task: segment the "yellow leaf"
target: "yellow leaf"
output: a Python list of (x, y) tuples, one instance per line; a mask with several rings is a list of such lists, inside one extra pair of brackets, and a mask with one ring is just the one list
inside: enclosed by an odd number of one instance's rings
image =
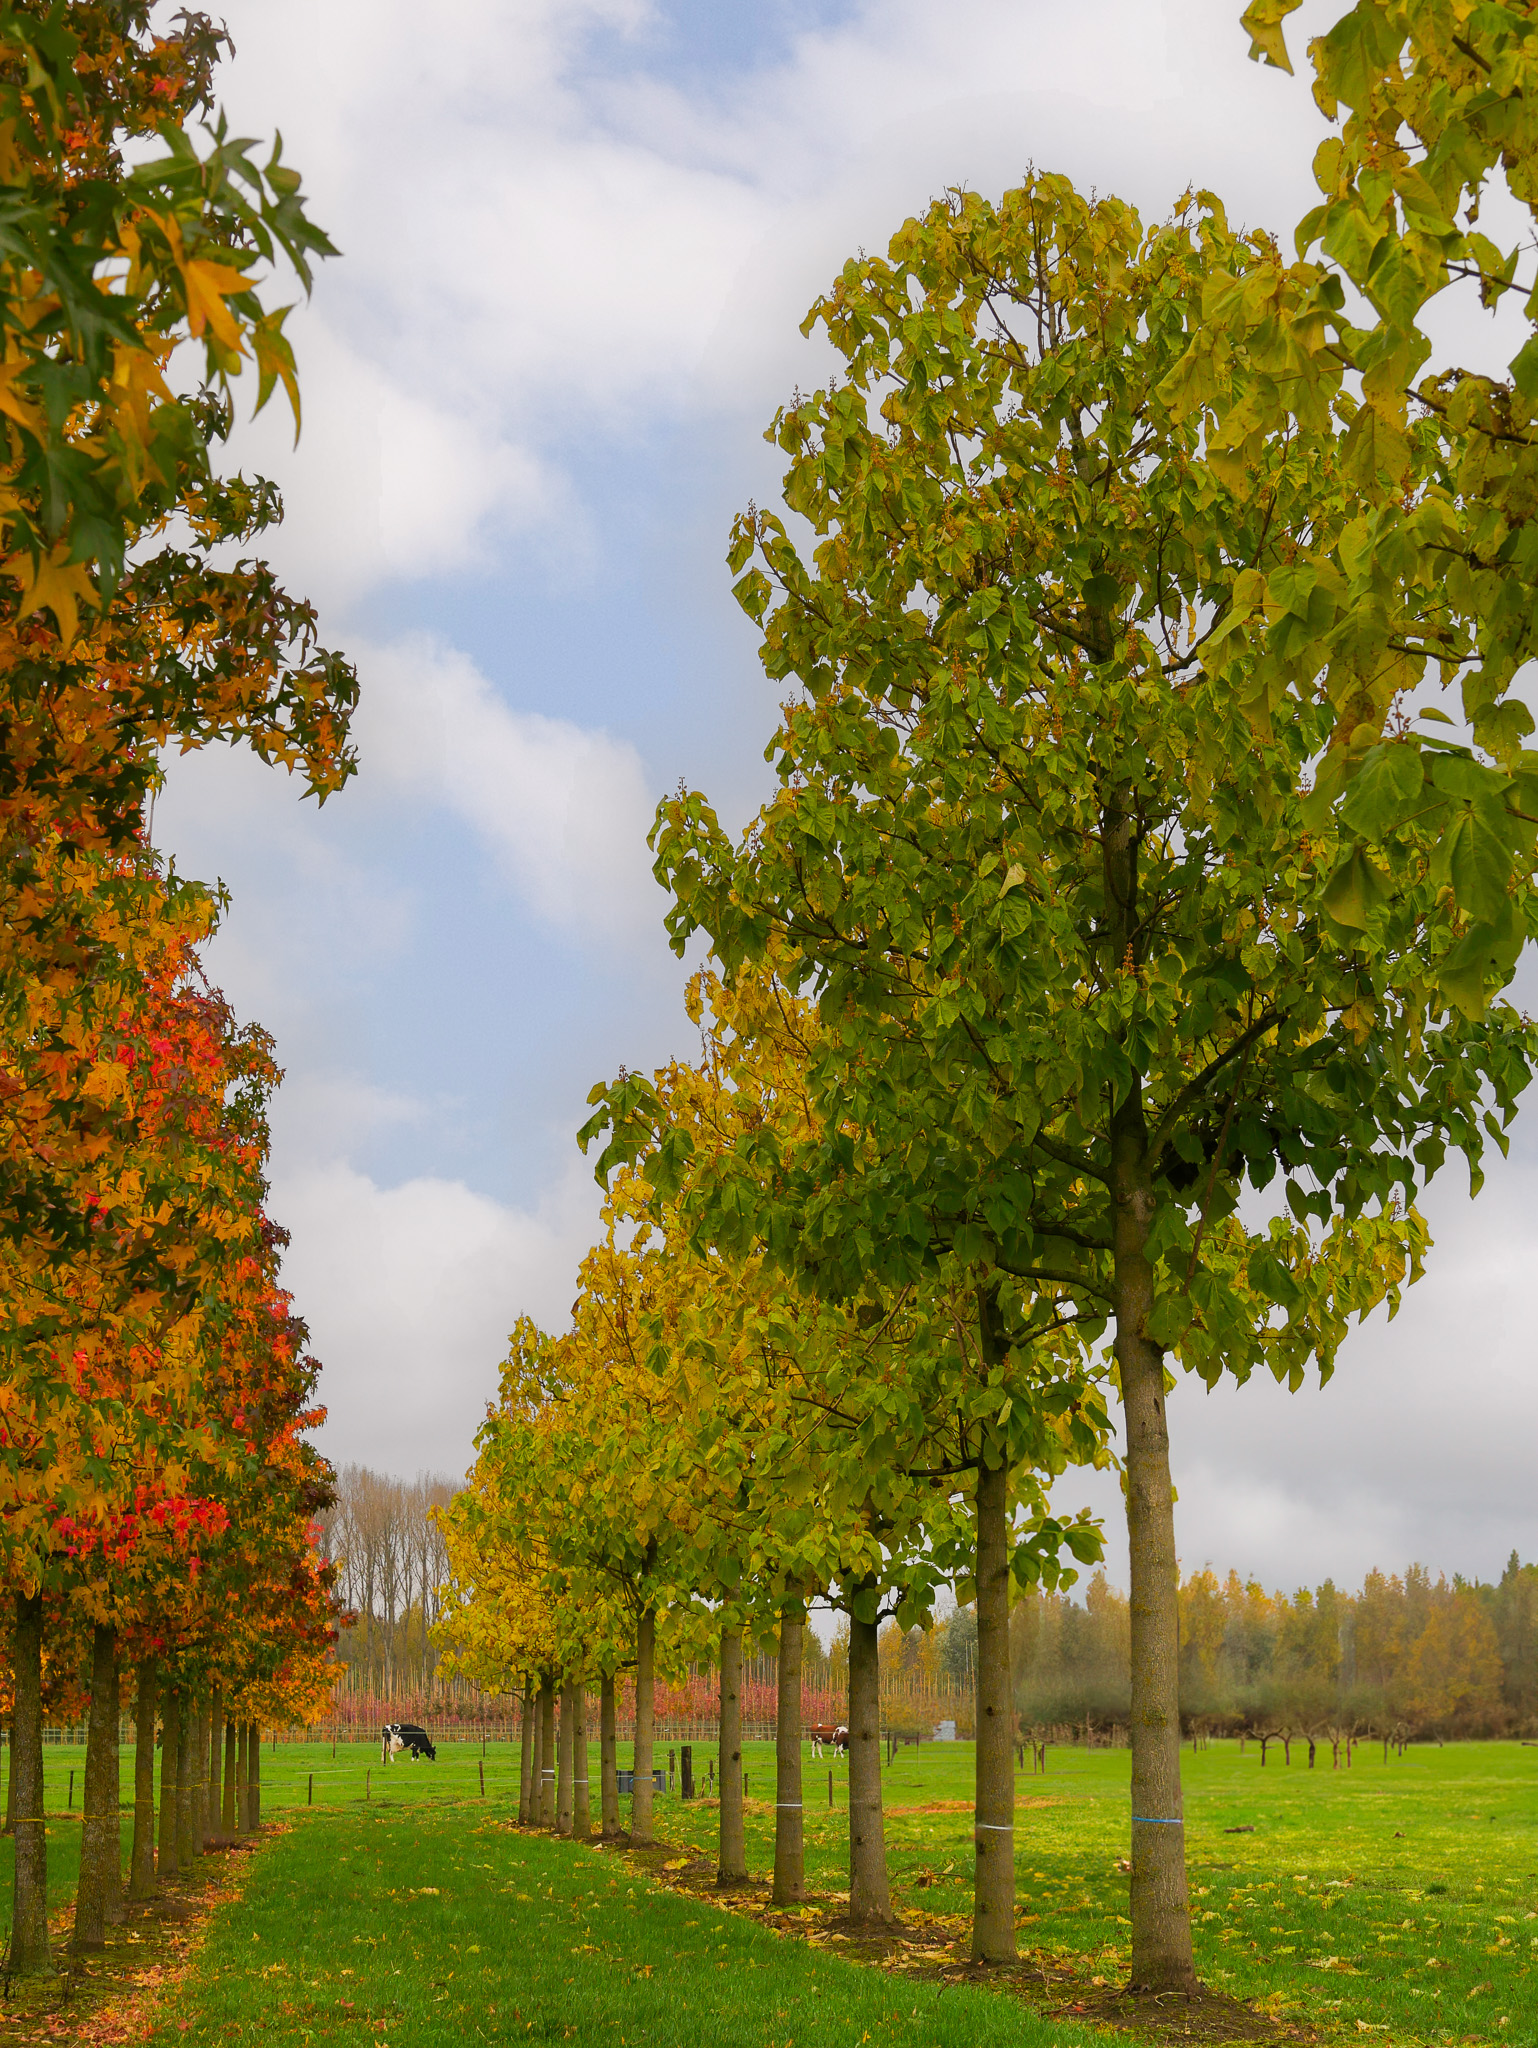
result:
[(62, 545), (46, 559), (35, 563), (31, 555), (23, 551), (9, 557), (3, 567), (22, 584), (22, 601), (17, 616), (22, 617), (44, 608), (52, 609), (63, 645), (68, 648), (79, 631), (78, 604), (96, 605), (96, 594), (85, 564), (67, 562)]
[(1264, 59), (1267, 64), (1291, 74), (1292, 66), (1287, 52), (1282, 24), (1286, 16), (1301, 4), (1301, 0), (1253, 0), (1241, 18), (1241, 24), (1252, 37), (1250, 53), (1252, 60)]
[(201, 336), (206, 326), (211, 327), (218, 340), (236, 354), (244, 354), (239, 328), (224, 301), (225, 297), (249, 289), (249, 281), (244, 274), (230, 265), (206, 259), (192, 259), (182, 266), (187, 299), (189, 327), (193, 337)]
[(0, 365), (0, 411), (12, 418), (34, 435), (41, 434), (41, 421), (34, 407), (18, 396), (12, 387), (15, 380), (27, 367), (25, 360), (18, 358)]

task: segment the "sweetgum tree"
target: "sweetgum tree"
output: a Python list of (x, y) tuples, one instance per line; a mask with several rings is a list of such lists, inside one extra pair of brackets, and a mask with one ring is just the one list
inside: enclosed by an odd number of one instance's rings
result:
[[(1405, 821), (1387, 870), (1331, 810), (1338, 754), (1356, 735), (1330, 692), (1288, 692), (1311, 652), (1309, 556), (1349, 547), (1360, 499), (1340, 456), (1347, 421), (1323, 398), (1285, 434), (1222, 445), (1187, 353), (1206, 300), (1271, 274), (1271, 244), (1234, 235), (1211, 200), (1148, 232), (1119, 201), (1085, 201), (1062, 178), (1035, 176), (996, 205), (954, 194), (897, 234), (887, 258), (851, 262), (813, 314), (845, 360), (844, 378), (777, 417), (795, 533), (767, 511), (740, 521), (731, 557), (771, 675), (793, 687), (772, 745), (781, 787), (737, 844), (691, 794), (664, 804), (654, 838), (677, 946), (703, 928), (731, 974), (773, 947), (819, 999), (818, 1144), (758, 1179), (763, 1231), (828, 1291), (855, 1291), (866, 1272), (945, 1255), (1097, 1306), (1111, 1322), (1125, 1434), (1132, 1615), (1132, 1983), (1156, 1991), (1193, 1983), (1179, 1772), (1177, 1572), (1166, 1407), (1177, 1365), (1211, 1382), (1264, 1365), (1296, 1387), (1312, 1359), (1328, 1374), (1348, 1319), (1397, 1294), (1425, 1244), (1412, 1197), (1453, 1146), (1477, 1169), (1487, 1131), (1498, 1139), (1530, 1072), (1532, 1033), (1486, 986), (1452, 1009), (1441, 983), (1486, 881)], [(1456, 778), (1460, 764), (1413, 745), (1397, 720), (1352, 760), (1357, 803), (1390, 800), (1410, 771)], [(1233, 377), (1282, 375), (1292, 342), (1281, 326), (1225, 345)], [(1270, 1220), (1237, 1205), (1244, 1185), (1269, 1190)], [(1531, 894), (1513, 883), (1509, 914), (1525, 929)]]

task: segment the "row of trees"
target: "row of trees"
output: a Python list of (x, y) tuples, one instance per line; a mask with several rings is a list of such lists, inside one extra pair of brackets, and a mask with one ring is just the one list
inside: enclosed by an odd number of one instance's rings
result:
[(320, 1548), (336, 1570), (338, 1595), (352, 1618), (340, 1637), (338, 1655), (354, 1688), (371, 1695), (430, 1700), (437, 1666), (437, 1651), (432, 1632), (439, 1614), (439, 1588), (447, 1575), (447, 1554), (436, 1510), (448, 1506), (458, 1487), (441, 1475), (421, 1474), (412, 1483), (350, 1463), (337, 1475), (335, 1500), (320, 1516)]
[[(331, 1477), (302, 1434), (314, 1421), (315, 1365), (278, 1273), (285, 1236), (265, 1213), (268, 1096), (279, 1077), (265, 1033), (240, 1025), (198, 964), (221, 900), (159, 859), (144, 829), (164, 749), (238, 739), (302, 775), (322, 798), (350, 773), (351, 670), (319, 644), (313, 612), (242, 551), (282, 510), (270, 484), (215, 471), (240, 371), (255, 365), (259, 406), (280, 382), (299, 411), (291, 357), (270, 287), (283, 267), (307, 287), (312, 259), (329, 251), (278, 151), (262, 166), (212, 113), (212, 73), (223, 33), (192, 12), (158, 34), (141, 0), (0, 8), (0, 109), (9, 223), (0, 260), (0, 440), (0, 1269), (0, 1565), (13, 1606), (6, 1638), (11, 1757), (8, 1808), (16, 1843), (10, 1973), (49, 1969), (42, 1773), (42, 1714), (89, 1707), (85, 1821), (74, 1944), (96, 1947), (119, 1890), (117, 1755), (120, 1671), (134, 1670), (140, 1729), (133, 1885), (154, 1882), (146, 1794), (158, 1714), (173, 1782), (203, 1783), (221, 1739), (249, 1752), (253, 1722), (294, 1713), (320, 1688), (331, 1631), (330, 1575), (311, 1538)], [(161, 1870), (176, 1867), (178, 1844), (162, 1836)]]
[[(780, 787), (739, 838), (687, 789), (661, 806), (653, 839), (676, 947), (708, 940), (716, 967), (692, 985), (702, 1057), (594, 1091), (607, 1234), (588, 1260), (569, 1337), (519, 1328), (470, 1491), (451, 1510), (455, 1654), (538, 1685), (547, 1746), (555, 1691), (636, 1667), (638, 1838), (650, 1833), (646, 1703), (656, 1664), (718, 1637), (727, 1788), (741, 1631), (777, 1631), (785, 1683), (811, 1594), (849, 1611), (851, 1917), (886, 1917), (876, 1741), (876, 1634), (883, 1615), (916, 1620), (944, 1577), (977, 1603), (976, 1955), (1013, 1953), (1010, 1586), (1053, 1588), (1098, 1539), (1047, 1514), (1044, 1484), (1065, 1460), (1108, 1456), (1103, 1387), (1119, 1406), (1129, 1542), (1132, 1983), (1158, 1993), (1194, 1984), (1179, 1769), (1182, 1643), (1167, 1400), (1180, 1376), (1329, 1373), (1349, 1319), (1398, 1298), (1428, 1250), (1415, 1198), (1453, 1152), (1479, 1181), (1485, 1144), (1503, 1145), (1538, 1039), (1503, 993), (1538, 915), (1538, 759), (1514, 680), (1533, 651), (1538, 531), (1531, 518), (1538, 335), (1502, 377), (1425, 370), (1424, 306), (1456, 278), (1501, 302), (1522, 263), (1477, 225), (1492, 177), (1533, 207), (1538, 26), (1526, 12), (1361, 0), (1310, 50), (1331, 137), (1293, 261), (1268, 234), (1236, 232), (1214, 195), (1187, 195), (1164, 224), (1040, 174), (996, 202), (956, 191), (844, 271), (810, 315), (840, 360), (839, 375), (777, 415), (788, 518), (757, 508), (738, 521), (729, 559), (785, 705), (769, 749)], [(794, 1896), (800, 1763), (786, 1691), (775, 1882)], [(1254, 0), (1254, 53), (1284, 65), (1286, 0)], [(731, 1792), (722, 1810), (722, 1880), (741, 1876), (741, 1828)]]
[[(1538, 1566), (1521, 1564), (1514, 1552), (1498, 1584), (1431, 1578), (1425, 1567), (1412, 1565), (1402, 1578), (1373, 1571), (1354, 1595), (1328, 1581), (1287, 1596), (1231, 1572), (1221, 1582), (1210, 1568), (1186, 1577), (1179, 1590), (1181, 1721), (1188, 1732), (1287, 1727), (1307, 1734), (1335, 1726), (1449, 1737), (1538, 1731)], [(1056, 1594), (1023, 1598), (1011, 1616), (1016, 1707), (1024, 1724), (1126, 1724), (1131, 1694), (1129, 1602), (1097, 1572), (1081, 1605)]]

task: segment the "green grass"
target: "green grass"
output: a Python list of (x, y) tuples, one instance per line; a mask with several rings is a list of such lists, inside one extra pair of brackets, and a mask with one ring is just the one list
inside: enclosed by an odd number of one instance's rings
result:
[[(468, 2013), (488, 2038), (555, 2038), (720, 2044), (920, 2041), (1068, 2043), (1089, 2037), (1023, 2017), (1012, 1998), (861, 1969), (685, 1895), (663, 1892), (612, 1856), (508, 1830), (517, 1790), (516, 1752), (505, 1743), (480, 1751), (443, 1744), (438, 1764), (380, 1766), (371, 1746), (282, 1745), (263, 1754), (264, 1813), (300, 1823), (254, 1863), (244, 1904), (220, 1917), (183, 2004), (189, 2039), (238, 2039), (259, 2027), (273, 2045), (388, 2040), (392, 2048), (468, 2037)], [(1221, 1742), (1184, 1761), (1188, 1845), (1199, 1970), (1209, 1984), (1344, 2037), (1416, 2044), (1478, 2040), (1538, 2048), (1538, 1749), (1499, 1743), (1411, 1749), (1402, 1760), (1362, 1746), (1350, 1771), (1317, 1767)], [(1122, 1979), (1127, 1963), (1128, 1754), (1052, 1750), (1045, 1778), (1019, 1773), (1017, 1831), (1021, 1947), (1085, 1982)], [(906, 1748), (884, 1775), (894, 1901), (908, 1920), (962, 1933), (971, 1904), (970, 1745)], [(846, 1885), (846, 1769), (833, 1765), (835, 1807), (826, 1806), (829, 1765), (806, 1763), (808, 1885), (831, 1904)], [(764, 1873), (772, 1861), (773, 1756), (769, 1745), (747, 1746), (749, 1864)], [(48, 1754), (51, 1890), (60, 1898), (72, 1883), (77, 1829), (61, 1813), (69, 1752)], [(658, 1799), (658, 1834), (714, 1857), (715, 1805)], [(8, 1899), (8, 1844), (0, 1849), (0, 1899)]]
[(619, 1855), (513, 1831), (493, 1808), (413, 1787), (390, 1799), (295, 1814), (296, 1825), (255, 1862), (240, 1907), (220, 1914), (168, 2016), (169, 2037), (191, 2044), (254, 2041), (276, 2048), (388, 2042), (390, 2048), (468, 2041), (562, 2041), (656, 2048), (848, 2048), (863, 2041), (931, 2048), (1088, 2048), (1092, 2036), (1074, 2025), (1047, 2025), (987, 1991), (896, 1978), (783, 1939), (712, 1902), (659, 1889)]

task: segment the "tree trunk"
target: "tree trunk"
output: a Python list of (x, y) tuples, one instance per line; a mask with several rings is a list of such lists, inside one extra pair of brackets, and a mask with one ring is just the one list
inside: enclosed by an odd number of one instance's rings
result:
[(558, 1742), (558, 1770), (556, 1804), (556, 1828), (559, 1835), (569, 1836), (572, 1829), (572, 1783), (574, 1752), (574, 1688), (569, 1679), (560, 1688), (560, 1720)]
[(519, 1826), (528, 1826), (530, 1818), (530, 1794), (531, 1774), (534, 1758), (534, 1732), (533, 1728), (535, 1692), (532, 1683), (526, 1683), (522, 1698), (518, 1822)]
[(976, 1494), (976, 1579), (977, 1593), (975, 1875), (972, 1959), (981, 1962), (1006, 1962), (1015, 1960), (1014, 1776), (1012, 1682), (1009, 1635), (1008, 1464), (1000, 1449), (1000, 1463), (991, 1469), (983, 1456), (978, 1468)]
[(541, 1755), (542, 1759), (539, 1822), (540, 1827), (549, 1830), (555, 1826), (556, 1784), (555, 1732), (555, 1688), (553, 1678), (547, 1676), (542, 1683), (540, 1698), (541, 1722)]
[(178, 1862), (183, 1873), (191, 1876), (202, 1853), (199, 1780), (195, 1767), (200, 1710), (198, 1701), (190, 1695), (184, 1695), (177, 1764), (178, 1822)]
[(738, 1884), (747, 1880), (743, 1788), (741, 1709), (742, 1630), (740, 1626), (723, 1628), (720, 1641), (719, 1766), (720, 1776), (718, 1886)]
[(235, 1828), (238, 1835), (245, 1835), (251, 1832), (249, 1812), (249, 1787), (255, 1734), (251, 1723), (243, 1718), (237, 1722)]
[[(1157, 1293), (1146, 1241), (1156, 1212), (1140, 1080), (1134, 1079), (1112, 1114), (1110, 1127), (1115, 1351), (1124, 1409), (1130, 1570), (1132, 1798), (1131, 1857), (1132, 1989), (1150, 1992), (1188, 1991), (1196, 1986), (1188, 1902), (1180, 1766), (1178, 1679), (1178, 1575), (1165, 1403), (1163, 1351), (1145, 1334)], [(1117, 960), (1136, 957), (1139, 913), (1136, 824), (1115, 796), (1102, 816), (1107, 938)]]
[(884, 1849), (879, 1722), (878, 1624), (850, 1616), (848, 1754), (850, 1873), (850, 1921), (855, 1924), (890, 1924), (893, 1918)]
[(6, 1773), (7, 1788), (4, 1827), (0, 1832), (7, 1836), (13, 1835), (15, 1830), (15, 1772), (14, 1768), (15, 1738), (13, 1722), (10, 1728), (7, 1742)]
[(639, 1619), (637, 1633), (636, 1711), (633, 1759), (634, 1766), (631, 1841), (632, 1846), (648, 1846), (653, 1838), (653, 1812), (654, 1802), (653, 1755), (655, 1612), (648, 1607)]
[(52, 1973), (47, 1918), (46, 1843), (43, 1803), (41, 1660), (43, 1632), (43, 1604), (40, 1592), (31, 1596), (16, 1594), (13, 1650), (14, 1690), (12, 1770), (16, 1782), (14, 1891), (11, 1938), (6, 1970), (13, 1977)]
[(163, 1714), (157, 1871), (160, 1882), (176, 1874), (179, 1867), (177, 1765), (181, 1742), (183, 1702), (181, 1691), (173, 1685), (166, 1685)]
[(119, 1699), (116, 1629), (99, 1623), (93, 1627), (91, 1688), (83, 1790), (82, 1835), (72, 1945), (76, 1953), (103, 1949), (108, 1919), (120, 1918)]
[(574, 1689), (573, 1750), (573, 1833), (578, 1840), (587, 1841), (591, 1833), (591, 1819), (589, 1789), (589, 1745), (586, 1714), (587, 1698), (585, 1684), (579, 1684)]
[(223, 1767), (220, 1809), (222, 1834), (229, 1837), (235, 1836), (238, 1830), (237, 1808), (238, 1746), (238, 1730), (235, 1718), (226, 1716), (221, 1730), (218, 1723), (215, 1724), (216, 1753), (222, 1731)]
[(611, 1670), (601, 1675), (600, 1700), (600, 1776), (601, 1798), (601, 1840), (614, 1840), (620, 1833), (617, 1779), (617, 1761), (615, 1679)]
[(157, 1705), (157, 1670), (154, 1658), (144, 1658), (137, 1667), (135, 1717), (134, 1821), (130, 1865), (129, 1897), (137, 1903), (155, 1897), (155, 1793), (154, 1776)]
[(542, 1706), (543, 1702), (542, 1687), (532, 1689), (531, 1717), (532, 1721), (529, 1812), (528, 1826), (539, 1827), (542, 1795), (544, 1755)]
[(253, 1721), (250, 1725), (250, 1742), (248, 1780), (248, 1797), (249, 1831), (254, 1834), (259, 1831), (261, 1824), (260, 1795), (261, 1775), (261, 1747), (262, 1731), (260, 1722)]
[(802, 1615), (788, 1611), (782, 1615), (779, 1642), (776, 1744), (776, 1810), (773, 1903), (781, 1905), (799, 1904), (805, 1898), (802, 1783), (801, 1685), (805, 1622)]
[(222, 1688), (212, 1694), (203, 1731), (202, 1763), (206, 1781), (206, 1800), (204, 1812), (204, 1841), (211, 1844), (222, 1838), (222, 1805), (221, 1786), (225, 1720)]

